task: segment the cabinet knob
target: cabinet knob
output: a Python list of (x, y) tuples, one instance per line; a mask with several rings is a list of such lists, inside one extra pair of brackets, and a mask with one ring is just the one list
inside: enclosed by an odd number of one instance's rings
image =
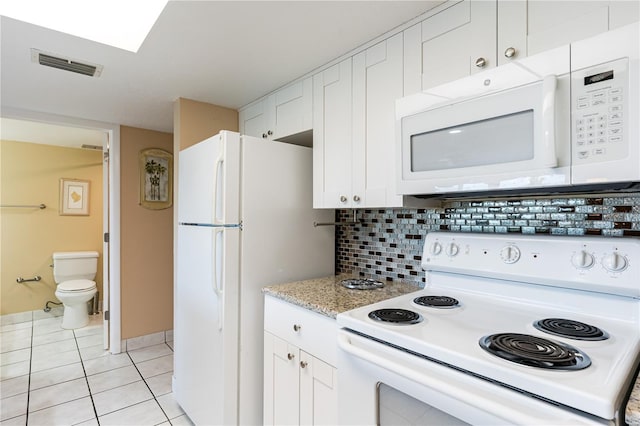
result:
[(267, 133), (268, 136), (272, 136), (273, 134), (274, 133), (270, 130), (268, 130)]
[(265, 133), (263, 133), (262, 136), (263, 139), (266, 139), (267, 138), (267, 134)]
[(288, 360), (293, 360), (295, 356), (294, 354), (290, 353), (288, 353), (287, 356)]
[(479, 68), (483, 68), (487, 63), (486, 59), (481, 57), (475, 60), (475, 66)]
[(300, 367), (302, 368), (306, 368), (308, 364), (306, 361), (300, 361)]
[(343, 195), (341, 196), (340, 197), (340, 202), (342, 203), (346, 203), (347, 199), (347, 197)]
[(506, 49), (504, 53), (504, 56), (508, 58), (511, 58), (515, 56), (517, 52), (515, 48), (511, 47), (510, 47)]
[(354, 195), (353, 197), (353, 201), (355, 202), (359, 202), (360, 201), (360, 197), (358, 195)]
[(303, 327), (302, 326), (298, 324), (294, 324), (293, 326), (293, 330), (296, 332), (301, 331), (299, 330)]

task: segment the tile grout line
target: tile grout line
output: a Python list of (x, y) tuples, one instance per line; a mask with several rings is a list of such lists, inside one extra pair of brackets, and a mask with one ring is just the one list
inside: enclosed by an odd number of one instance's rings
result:
[[(157, 398), (153, 391), (152, 391), (145, 378), (140, 371), (136, 363), (133, 359), (128, 351), (125, 352), (131, 361), (134, 367), (142, 379), (142, 380), (145, 385), (149, 390), (153, 398), (160, 409), (165, 416), (167, 422), (171, 424), (171, 420), (168, 416), (164, 409), (157, 399)], [(164, 344), (170, 348), (173, 354), (173, 349), (167, 345), (165, 340)]]
[(87, 385), (87, 390), (88, 390), (97, 424), (100, 425), (100, 421), (98, 415), (90, 385), (88, 381), (87, 373), (84, 365), (84, 361), (82, 357), (77, 339), (76, 333), (74, 328), (73, 332), (75, 345), (78, 351), (78, 354), (83, 371), (85, 381)]
[(31, 333), (29, 353), (29, 364), (27, 392), (27, 401), (25, 417), (25, 425), (29, 425), (29, 409), (31, 389), (30, 390), (31, 380), (32, 369), (33, 357), (33, 348), (34, 330), (35, 330), (33, 318), (33, 314), (32, 313), (31, 326)]

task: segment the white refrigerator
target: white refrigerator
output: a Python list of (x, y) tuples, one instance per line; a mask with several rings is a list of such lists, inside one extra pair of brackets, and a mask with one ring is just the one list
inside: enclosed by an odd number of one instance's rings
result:
[(334, 227), (314, 227), (314, 222), (333, 222), (333, 210), (312, 210), (312, 150), (306, 147), (259, 139), (224, 131), (180, 152), (178, 166), (178, 220), (174, 317), (174, 366), (173, 389), (176, 400), (196, 425), (247, 425), (262, 424), (263, 378), (263, 286), (334, 274)]

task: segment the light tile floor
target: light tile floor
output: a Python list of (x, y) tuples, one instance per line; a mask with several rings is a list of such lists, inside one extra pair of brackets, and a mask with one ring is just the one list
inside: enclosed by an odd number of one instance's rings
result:
[(173, 398), (171, 383), (173, 364), (172, 341), (113, 355), (103, 350), (102, 343), (103, 330), (101, 315), (92, 316), (88, 326), (73, 331), (60, 329), (61, 317), (56, 317), (9, 323), (14, 321), (3, 321), (0, 325), (0, 422), (1, 426), (20, 425), (187, 425), (192, 424)]

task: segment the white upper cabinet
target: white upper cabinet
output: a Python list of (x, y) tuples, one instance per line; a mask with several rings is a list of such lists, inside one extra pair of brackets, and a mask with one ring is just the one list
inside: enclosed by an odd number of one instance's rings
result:
[(637, 21), (640, 16), (640, 1), (597, 1), (501, 0), (464, 0), (450, 2), (444, 5), (444, 9), (404, 31), (405, 67), (405, 94), (415, 93), (451, 81), (468, 76), (473, 73), (582, 39)]
[(313, 208), (341, 208), (360, 207), (362, 195), (352, 193), (353, 152), (352, 135), (352, 60), (349, 58), (313, 76)]
[(640, 11), (640, 1), (621, 1), (617, 0), (605, 1), (554, 1), (528, 0), (527, 27), (527, 38), (528, 56), (537, 53), (565, 44), (592, 36), (639, 20)]
[(402, 197), (395, 194), (395, 101), (403, 96), (403, 34), (397, 34), (314, 76), (314, 208), (402, 207)]
[(352, 177), (352, 197), (361, 197), (361, 207), (393, 207), (402, 206), (402, 196), (395, 194), (395, 101), (403, 96), (403, 34), (398, 34), (373, 46), (353, 57), (353, 85), (352, 142), (353, 146)]
[(496, 65), (496, 42), (497, 32), (496, 1), (472, 0), (460, 1), (404, 31), (405, 57), (405, 88), (408, 95), (440, 84), (467, 76), (471, 74)]
[(239, 125), (240, 133), (265, 139), (276, 140), (312, 129), (312, 78), (308, 77), (285, 87), (241, 109), (239, 113)]

